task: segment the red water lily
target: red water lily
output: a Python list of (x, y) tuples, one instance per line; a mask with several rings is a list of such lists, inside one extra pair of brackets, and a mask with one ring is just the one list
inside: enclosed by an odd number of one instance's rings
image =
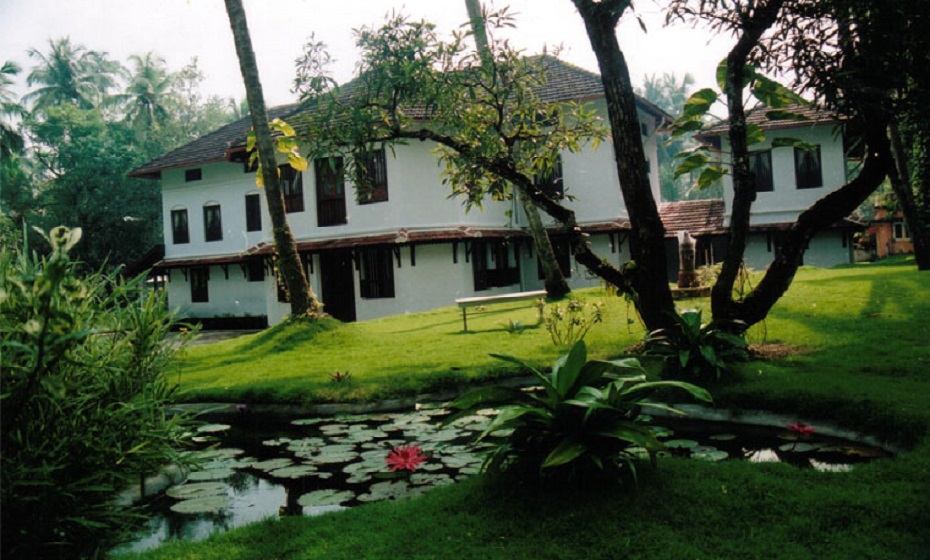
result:
[(801, 422), (795, 422), (788, 425), (788, 430), (796, 433), (801, 436), (811, 435), (816, 431), (814, 427), (808, 425)]
[(416, 471), (417, 467), (427, 459), (418, 445), (411, 445), (409, 446), (399, 446), (390, 451), (385, 460), (390, 471), (397, 471), (406, 470), (412, 472)]

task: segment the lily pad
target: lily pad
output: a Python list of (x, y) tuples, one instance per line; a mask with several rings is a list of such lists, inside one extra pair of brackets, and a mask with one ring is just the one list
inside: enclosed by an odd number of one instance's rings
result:
[(715, 441), (731, 441), (737, 438), (737, 435), (733, 434), (726, 433), (724, 434), (718, 434), (710, 436), (709, 435), (709, 439)]
[(347, 490), (324, 489), (326, 490), (319, 490), (302, 495), (298, 500), (298, 504), (303, 507), (316, 506), (320, 506), (339, 505), (355, 498), (355, 493)]
[(171, 487), (166, 490), (166, 495), (173, 498), (182, 500), (219, 495), (226, 495), (227, 485), (223, 483), (215, 482), (202, 482), (198, 483), (189, 483)]
[(191, 514), (200, 513), (209, 513), (222, 511), (231, 505), (231, 501), (229, 497), (225, 495), (219, 495), (217, 496), (209, 496), (200, 498), (186, 499), (173, 504), (170, 509), (175, 512)]
[(306, 458), (315, 463), (325, 464), (348, 463), (354, 461), (359, 457), (358, 453), (353, 451), (351, 452), (326, 452)]
[(697, 441), (685, 439), (676, 439), (664, 442), (664, 444), (667, 448), (674, 449), (689, 449), (695, 447), (699, 445)]
[(389, 499), (396, 499), (409, 491), (409, 483), (401, 479), (394, 481), (389, 481), (379, 482), (371, 485), (369, 489), (369, 493), (358, 496), (359, 501), (367, 502), (384, 500)]
[(298, 479), (316, 474), (318, 470), (314, 465), (295, 465), (274, 470), (269, 472), (269, 476), (276, 478)]
[(700, 446), (691, 450), (691, 457), (695, 459), (713, 462), (720, 461), (726, 459), (729, 455), (727, 452), (710, 447)]
[(197, 427), (197, 432), (205, 434), (223, 432), (228, 430), (232, 427), (227, 424), (209, 424)]
[(251, 464), (251, 467), (260, 470), (268, 472), (279, 469), (291, 466), (294, 462), (288, 458), (276, 458), (257, 462)]
[(220, 467), (222, 468), (213, 468), (191, 472), (187, 478), (190, 481), (200, 481), (223, 480), (235, 474), (235, 471), (230, 468)]
[(805, 453), (819, 449), (821, 447), (819, 445), (810, 443), (802, 442), (796, 442), (794, 443), (787, 443), (779, 446), (779, 451), (790, 452)]
[(293, 420), (290, 424), (297, 426), (306, 426), (318, 424), (327, 420), (324, 418), (309, 418), (307, 419), (301, 419)]

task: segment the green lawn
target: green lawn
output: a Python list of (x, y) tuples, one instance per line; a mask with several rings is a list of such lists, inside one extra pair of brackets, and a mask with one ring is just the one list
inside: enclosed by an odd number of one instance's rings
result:
[[(169, 544), (141, 558), (294, 559), (563, 559), (852, 559), (927, 560), (930, 550), (930, 276), (900, 261), (892, 265), (859, 265), (830, 270), (804, 269), (764, 326), (753, 329), (752, 338), (803, 347), (804, 353), (775, 361), (746, 363), (737, 382), (712, 389), (720, 405), (788, 412), (813, 421), (832, 421), (852, 429), (866, 429), (909, 449), (894, 459), (878, 460), (848, 473), (822, 473), (781, 464), (709, 463), (680, 459), (661, 459), (657, 471), (646, 471), (636, 490), (596, 487), (543, 492), (516, 481), (478, 477), (406, 502), (374, 504), (316, 518), (272, 520), (220, 535), (199, 544)], [(436, 363), (440, 375), (457, 365), (464, 376), (488, 374), (495, 367), (483, 356), (491, 350), (549, 361), (554, 354), (542, 333), (509, 334), (504, 331), (462, 335), (453, 309), (396, 321), (419, 326), (410, 335), (412, 371), (428, 379), (427, 364)], [(349, 326), (325, 333), (353, 332), (363, 349), (356, 352), (368, 365), (382, 359), (390, 374), (399, 366), (404, 349), (394, 347), (387, 358), (371, 347), (370, 334), (402, 334), (393, 319)], [(211, 376), (220, 376), (216, 348), (191, 351), (183, 378), (188, 396), (211, 394), (205, 364), (213, 361)], [(598, 354), (613, 354), (640, 337), (627, 332), (623, 312), (612, 313), (610, 320), (589, 338)], [(303, 363), (295, 355), (290, 363), (308, 365), (314, 355), (329, 368), (355, 368), (347, 343), (336, 359), (326, 350), (305, 351)], [(431, 336), (418, 330), (434, 322), (442, 342), (430, 346)], [(245, 367), (236, 363), (233, 387), (245, 383)], [(477, 330), (498, 328), (492, 315)], [(375, 388), (358, 393), (362, 396), (392, 391)], [(313, 388), (295, 379), (293, 387)], [(259, 344), (255, 339), (234, 344)], [(499, 315), (503, 320), (516, 310)]]

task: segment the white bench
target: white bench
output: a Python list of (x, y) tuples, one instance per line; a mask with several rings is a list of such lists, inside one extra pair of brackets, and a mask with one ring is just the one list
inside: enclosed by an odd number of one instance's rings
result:
[(527, 300), (529, 299), (536, 300), (540, 298), (545, 298), (547, 294), (545, 290), (532, 291), (486, 296), (481, 296), (455, 299), (455, 303), (462, 309), (463, 329), (467, 333), (467, 308), (474, 307), (487, 304)]

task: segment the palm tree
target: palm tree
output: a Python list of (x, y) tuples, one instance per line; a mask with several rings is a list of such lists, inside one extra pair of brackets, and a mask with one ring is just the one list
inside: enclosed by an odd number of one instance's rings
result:
[(165, 68), (165, 60), (151, 51), (143, 55), (131, 55), (130, 60), (134, 66), (125, 95), (120, 97), (126, 100), (128, 104), (126, 118), (140, 136), (144, 139), (148, 132), (159, 127), (170, 118), (166, 103), (172, 84), (172, 80)]
[(15, 120), (23, 115), (24, 111), (22, 106), (14, 97), (10, 89), (16, 75), (22, 70), (15, 62), (5, 61), (0, 69), (0, 160), (7, 161), (15, 154), (20, 152), (23, 147), (23, 139), (16, 126)]
[(82, 45), (72, 46), (69, 36), (49, 41), (50, 50), (47, 56), (36, 49), (30, 49), (28, 53), (30, 57), (36, 59), (38, 63), (27, 77), (27, 84), (41, 86), (24, 96), (24, 101), (32, 103), (34, 110), (41, 111), (54, 106), (71, 103), (83, 109), (96, 108), (106, 95), (107, 91), (114, 86), (116, 77), (123, 72), (122, 66), (117, 62), (108, 59), (106, 53), (88, 50)]

